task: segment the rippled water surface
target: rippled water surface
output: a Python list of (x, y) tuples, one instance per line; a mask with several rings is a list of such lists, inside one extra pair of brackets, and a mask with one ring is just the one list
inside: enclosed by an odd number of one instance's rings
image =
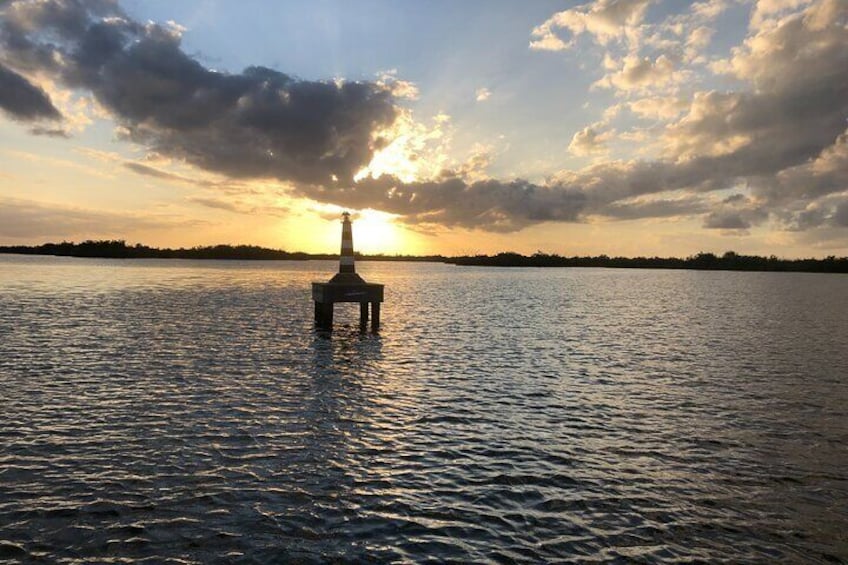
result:
[(130, 559), (163, 562), (479, 561), (484, 562), (838, 562), (848, 560), (848, 275), (580, 269), (487, 269), (428, 264), (359, 263), (364, 278), (387, 285), (380, 335), (358, 332), (356, 308), (338, 306), (332, 336), (313, 330), (309, 282), (328, 279), (337, 267), (331, 262), (268, 262), (123, 261), (0, 256), (0, 561), (88, 562)]

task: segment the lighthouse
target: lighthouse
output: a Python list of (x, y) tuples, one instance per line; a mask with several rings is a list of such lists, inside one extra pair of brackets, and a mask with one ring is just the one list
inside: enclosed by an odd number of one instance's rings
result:
[(372, 331), (378, 331), (380, 323), (380, 305), (383, 300), (384, 284), (367, 283), (355, 270), (355, 257), (353, 243), (352, 223), (348, 212), (343, 212), (342, 217), (342, 226), (339, 271), (326, 283), (312, 282), (312, 294), (314, 302), (315, 324), (319, 329), (331, 329), (333, 322), (333, 304), (339, 302), (358, 302), (360, 306), (360, 328), (366, 329), (369, 319), (369, 304)]
[(353, 244), (352, 223), (348, 212), (342, 213), (342, 223), (341, 246), (339, 264), (339, 272), (331, 279), (330, 283), (366, 284), (364, 280), (355, 272), (355, 260)]

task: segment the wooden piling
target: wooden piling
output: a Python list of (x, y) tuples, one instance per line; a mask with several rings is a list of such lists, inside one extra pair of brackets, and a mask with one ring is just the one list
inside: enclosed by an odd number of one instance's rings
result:
[(364, 327), (368, 325), (367, 324), (369, 319), (368, 302), (360, 302), (360, 326)]
[(371, 302), (372, 318), (372, 329), (375, 331), (379, 329), (380, 321), (380, 302)]

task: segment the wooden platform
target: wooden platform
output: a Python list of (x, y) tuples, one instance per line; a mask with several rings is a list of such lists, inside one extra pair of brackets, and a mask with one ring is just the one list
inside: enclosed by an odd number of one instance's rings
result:
[(329, 283), (312, 282), (312, 295), (315, 307), (315, 322), (318, 327), (328, 329), (332, 327), (333, 321), (333, 305), (338, 302), (352, 302), (360, 304), (360, 326), (366, 327), (369, 319), (368, 305), (371, 304), (371, 325), (373, 331), (378, 331), (380, 322), (380, 304), (383, 300), (384, 294), (384, 285), (367, 283), (354, 273), (352, 277), (343, 277), (339, 274), (335, 276)]

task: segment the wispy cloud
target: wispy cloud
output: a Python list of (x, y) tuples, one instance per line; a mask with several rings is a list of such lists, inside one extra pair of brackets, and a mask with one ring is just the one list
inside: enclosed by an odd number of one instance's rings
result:
[(202, 222), (164, 215), (146, 215), (130, 213), (119, 213), (53, 203), (7, 198), (0, 200), (0, 237), (28, 240), (55, 237), (124, 237), (128, 231), (188, 228), (202, 224)]
[(252, 204), (239, 199), (237, 200), (199, 196), (188, 197), (188, 201), (206, 207), (231, 212), (236, 214), (283, 217), (291, 215), (291, 209), (287, 206), (266, 203), (258, 204)]

